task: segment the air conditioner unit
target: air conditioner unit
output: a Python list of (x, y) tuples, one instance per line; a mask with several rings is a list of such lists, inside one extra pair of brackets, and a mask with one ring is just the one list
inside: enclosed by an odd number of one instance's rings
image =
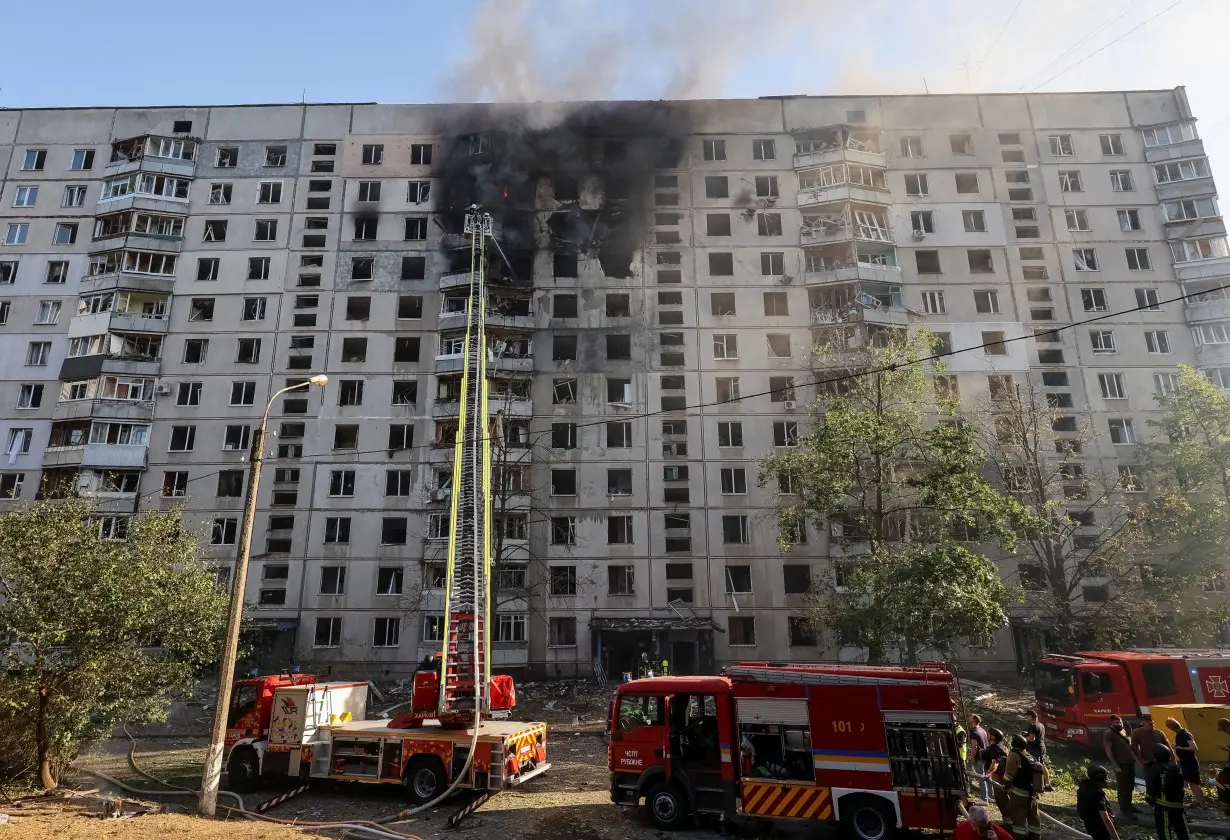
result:
[(172, 394), (172, 387), (167, 384), (158, 384), (155, 389), (155, 394), (162, 396), (168, 396)]
[(921, 230), (913, 230), (912, 236), (915, 241), (920, 241), (926, 238), (926, 232)]
[(784, 401), (782, 405), (785, 410), (795, 410), (797, 403), (794, 401)]

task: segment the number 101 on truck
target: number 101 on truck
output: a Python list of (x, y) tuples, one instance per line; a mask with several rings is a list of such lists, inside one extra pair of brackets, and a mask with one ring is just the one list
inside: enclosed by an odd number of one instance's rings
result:
[(656, 827), (669, 830), (685, 827), (696, 816), (706, 815), (733, 822), (838, 822), (861, 840), (881, 840), (898, 828), (952, 831), (958, 819), (958, 801), (966, 798), (968, 787), (956, 740), (952, 673), (942, 665), (901, 668), (783, 664), (748, 662), (725, 668), (720, 676), (662, 677), (634, 680), (620, 686), (611, 705), (609, 759), (611, 801), (628, 806), (642, 805)]

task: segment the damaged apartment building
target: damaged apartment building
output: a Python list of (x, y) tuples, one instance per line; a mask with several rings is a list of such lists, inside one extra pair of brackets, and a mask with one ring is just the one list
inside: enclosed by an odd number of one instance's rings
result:
[[(298, 663), (324, 672), (403, 676), (438, 645), (469, 250), (460, 229), (463, 210), (475, 202), (492, 215), (496, 236), (487, 251), (490, 408), (496, 414), (494, 665), (501, 671), (540, 678), (635, 671), (643, 655), (682, 673), (710, 672), (731, 661), (857, 658), (797, 618), (812, 583), (834, 576), (826, 530), (810, 527), (788, 555), (777, 549), (772, 493), (757, 486), (759, 459), (807, 433), (815, 343), (866, 342), (925, 325), (954, 348), (987, 346), (949, 359), (961, 396), (975, 406), (1001, 376), (1031, 380), (1058, 407), (1100, 433), (1083, 455), (1089, 470), (1131, 475), (1156, 402), (1185, 362), (1230, 386), (1230, 304), (1217, 289), (1230, 279), (1230, 256), (1207, 160), (1183, 88), (1173, 90), (1058, 94), (850, 97), (519, 106), (332, 104), (0, 111), (0, 431), (6, 447), (0, 477), (1, 506), (80, 493), (98, 501), (102, 535), (121, 539), (134, 511), (183, 505), (224, 585), (235, 555), (252, 431), (273, 391), (323, 372), (329, 384), (284, 395), (273, 406), (247, 592), (264, 668)], [(987, 670), (1015, 670), (1027, 654), (1025, 634), (1007, 627), (995, 649), (969, 652)], [(1087, 327), (1045, 334), (1053, 326), (1132, 309)], [(1015, 561), (1004, 560), (1003, 576), (1017, 583)]]

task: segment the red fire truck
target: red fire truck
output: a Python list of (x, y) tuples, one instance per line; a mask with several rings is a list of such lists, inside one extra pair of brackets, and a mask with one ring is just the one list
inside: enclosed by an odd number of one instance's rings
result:
[(1139, 650), (1078, 652), (1074, 655), (1049, 654), (1035, 664), (1035, 695), (1040, 719), (1051, 737), (1087, 744), (1098, 742), (1111, 714), (1118, 714), (1131, 725), (1152, 706), (1185, 703), (1230, 703), (1230, 651)]
[(684, 828), (694, 815), (712, 815), (725, 820), (838, 822), (863, 840), (881, 840), (898, 827), (952, 831), (957, 821), (957, 801), (966, 796), (967, 785), (956, 742), (951, 672), (939, 664), (913, 668), (808, 665), (751, 662), (725, 668), (720, 677), (652, 677), (621, 684), (612, 703), (608, 757), (612, 802), (633, 807), (643, 802), (652, 822), (663, 830)]

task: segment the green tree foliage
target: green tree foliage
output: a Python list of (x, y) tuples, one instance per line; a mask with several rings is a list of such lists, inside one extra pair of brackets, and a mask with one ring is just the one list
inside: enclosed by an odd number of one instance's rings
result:
[(1175, 392), (1158, 398), (1161, 418), (1150, 423), (1162, 433), (1161, 438), (1146, 448), (1150, 496), (1150, 525), (1157, 542), (1169, 548), (1173, 556), (1182, 560), (1208, 578), (1220, 577), (1225, 573), (1226, 554), (1230, 547), (1230, 396), (1189, 366), (1180, 366)]
[(0, 682), (0, 729), (7, 747), (0, 760), (12, 772), (37, 769), (41, 785), (50, 789), (83, 742), (103, 734), (120, 721), (139, 722), (163, 718), (170, 695), (190, 690), (203, 667), (217, 659), (225, 623), (228, 597), (216, 587), (214, 574), (198, 561), (198, 538), (181, 527), (179, 512), (150, 512), (131, 518), (125, 541), (101, 539), (97, 507), (76, 498), (19, 507), (0, 517), (0, 666), (6, 674)]
[(1001, 581), (995, 564), (983, 553), (983, 543), (1012, 544), (1012, 504), (981, 477), (985, 456), (976, 448), (974, 430), (954, 421), (955, 401), (943, 386), (942, 367), (928, 360), (936, 338), (922, 331), (852, 353), (821, 352), (818, 364), (827, 379), (847, 373), (861, 373), (823, 387), (815, 405), (813, 423), (797, 447), (771, 456), (762, 463), (760, 485), (776, 486), (782, 550), (789, 550), (802, 522), (832, 529), (839, 578), (816, 586), (807, 615), (814, 625), (828, 628), (841, 643), (866, 647), (871, 663), (886, 662), (896, 648), (910, 662), (925, 648), (947, 654), (960, 644), (989, 644), (994, 633), (1007, 623), (1006, 609), (1014, 597)]
[(1156, 643), (1164, 631), (1173, 632), (1185, 622), (1183, 597), (1188, 580), (1181, 563), (1145, 563), (1151, 551), (1144, 500), (1144, 477), (1139, 467), (1120, 474), (1115, 464), (1106, 465), (1113, 473), (1103, 474), (1103, 465), (1087, 456), (1096, 452), (1097, 436), (1088, 424), (1078, 424), (1067, 411), (1054, 407), (1029, 381), (1001, 374), (993, 380), (989, 404), (978, 413), (982, 421), (982, 444), (998, 482), (1015, 502), (1013, 522), (1018, 533), (1016, 561), (1026, 607), (1019, 619), (1022, 625), (1045, 634), (1047, 649), (1066, 652), (1092, 648), (1118, 648), (1130, 643)]

